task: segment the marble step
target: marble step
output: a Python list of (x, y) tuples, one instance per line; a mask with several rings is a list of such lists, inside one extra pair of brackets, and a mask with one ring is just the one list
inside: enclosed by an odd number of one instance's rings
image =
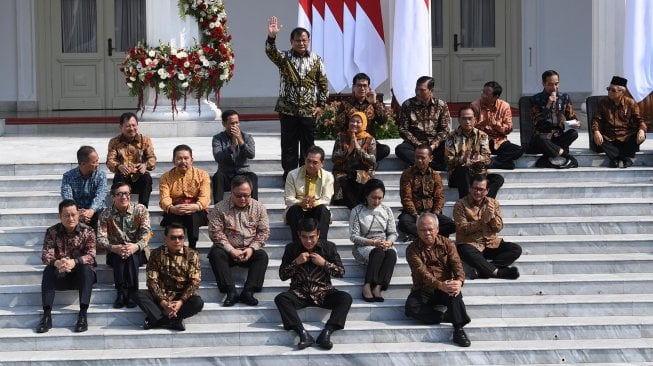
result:
[[(542, 301), (548, 296), (608, 296), (604, 300), (608, 302), (630, 301), (638, 297), (653, 296), (653, 282), (650, 277), (650, 273), (621, 273), (617, 274), (605, 274), (585, 275), (585, 274), (524, 275), (517, 281), (508, 281), (495, 279), (475, 280), (467, 280), (464, 287), (465, 299), (471, 296), (484, 297), (502, 297), (514, 296), (516, 302)], [(40, 303), (41, 299), (40, 284), (21, 284), (0, 286), (0, 307), (28, 306)], [(383, 296), (388, 300), (404, 300), (408, 295), (413, 282), (410, 276), (394, 276), (388, 289)], [(115, 291), (112, 281), (95, 283), (91, 303), (95, 305), (111, 306), (115, 298)], [(276, 295), (288, 289), (288, 282), (275, 278), (266, 280), (262, 291), (256, 294), (257, 299), (264, 301), (272, 301)], [(346, 278), (344, 279), (333, 279), (334, 286), (351, 294), (354, 299), (361, 301), (362, 278)], [(225, 294), (219, 293), (213, 280), (204, 279), (198, 292), (206, 302), (223, 303)], [(78, 300), (77, 291), (59, 291), (54, 301), (58, 305), (76, 304)], [(242, 290), (243, 281), (239, 280), (237, 287)], [(145, 282), (141, 281), (140, 288), (146, 288)], [(551, 311), (557, 311), (555, 307), (551, 307)], [(619, 311), (626, 311), (620, 307)]]
[[(34, 352), (65, 350), (64, 355), (69, 355), (77, 349), (108, 351), (115, 349), (133, 350), (138, 353), (140, 348), (161, 347), (196, 354), (195, 350), (204, 347), (232, 347), (241, 349), (253, 345), (261, 347), (279, 346), (294, 354), (311, 353), (318, 348), (313, 348), (298, 353), (295, 347), (296, 337), (294, 332), (283, 330), (279, 322), (260, 322), (252, 324), (246, 322), (216, 325), (208, 323), (194, 323), (189, 320), (200, 320), (203, 312), (186, 321), (187, 331), (177, 332), (161, 329), (144, 331), (135, 324), (89, 324), (89, 330), (83, 334), (75, 334), (70, 329), (77, 314), (64, 318), (54, 316), (53, 327), (47, 334), (35, 334), (31, 329), (19, 328), (5, 329), (0, 337), (7, 349)], [(483, 340), (491, 339), (495, 343), (504, 342), (509, 343), (529, 341), (535, 343), (552, 341), (561, 342), (574, 341), (580, 347), (583, 342), (594, 342), (595, 346), (607, 338), (624, 345), (633, 344), (651, 345), (650, 333), (653, 323), (652, 317), (627, 317), (616, 316), (610, 317), (491, 318), (475, 319), (464, 328), (473, 346), (465, 351), (472, 352), (483, 349)], [(399, 343), (407, 346), (428, 343), (432, 349), (454, 349), (451, 343), (451, 326), (447, 324), (428, 326), (412, 320), (348, 320), (345, 329), (335, 332), (332, 337), (335, 347), (329, 354), (338, 354), (339, 350), (349, 345), (361, 348), (358, 352), (364, 352), (360, 345), (384, 345), (388, 343)], [(322, 325), (320, 320), (304, 320), (308, 332), (317, 334)], [(0, 352), (0, 360), (5, 359), (16, 353)], [(565, 362), (574, 362), (571, 358)], [(653, 354), (649, 348), (648, 355)]]
[[(648, 273), (653, 265), (653, 253), (608, 253), (606, 254), (590, 254), (572, 255), (566, 254), (528, 255), (522, 256), (516, 263), (522, 275), (538, 275), (596, 273)], [(5, 265), (0, 268), (0, 285), (31, 284), (37, 284), (41, 282), (42, 265)], [(353, 259), (345, 258), (341, 260), (345, 268), (345, 278), (364, 278), (364, 267), (358, 264)], [(111, 283), (113, 277), (111, 268), (105, 265), (98, 265), (96, 270), (99, 283)], [(398, 259), (394, 272), (394, 276), (410, 276), (410, 269), (404, 257)], [(266, 279), (274, 279), (278, 278), (279, 259), (270, 259), (266, 275)], [(208, 261), (202, 260), (202, 277), (204, 281), (213, 281), (214, 277)], [(246, 272), (236, 272), (234, 277), (242, 279)], [(144, 282), (144, 271), (140, 270), (140, 280)]]

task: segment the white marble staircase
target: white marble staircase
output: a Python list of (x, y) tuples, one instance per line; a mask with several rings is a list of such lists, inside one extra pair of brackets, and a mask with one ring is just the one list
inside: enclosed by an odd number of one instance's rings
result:
[[(45, 228), (57, 222), (56, 209), (61, 173), (73, 166), (70, 162), (41, 162), (35, 158), (32, 164), (0, 164), (0, 352), (0, 365), (136, 365), (155, 364), (296, 365), (319, 364), (391, 365), (473, 364), (477, 365), (590, 363), (608, 365), (653, 364), (653, 153), (639, 153), (635, 168), (609, 169), (604, 157), (579, 148), (574, 151), (582, 167), (565, 171), (533, 169), (534, 156), (523, 157), (515, 171), (500, 171), (506, 182), (499, 195), (506, 224), (502, 236), (523, 246), (524, 253), (517, 263), (523, 275), (517, 281), (489, 280), (466, 281), (463, 292), (472, 322), (465, 328), (473, 346), (462, 349), (451, 344), (451, 325), (425, 326), (404, 317), (403, 304), (411, 286), (410, 272), (404, 257), (406, 243), (397, 243), (400, 256), (385, 303), (364, 303), (360, 297), (363, 269), (353, 261), (347, 230), (348, 209), (334, 206), (330, 238), (337, 244), (346, 267), (346, 278), (333, 280), (336, 286), (352, 294), (354, 301), (345, 330), (335, 333), (333, 351), (312, 348), (297, 352), (295, 334), (283, 330), (272, 298), (289, 285), (278, 279), (278, 266), (290, 232), (281, 222), (283, 207), (279, 161), (273, 158), (256, 160), (252, 167), (260, 176), (260, 200), (267, 205), (273, 233), (267, 247), (271, 258), (259, 306), (223, 308), (206, 255), (211, 244), (204, 227), (198, 247), (203, 261), (201, 295), (207, 304), (200, 314), (187, 320), (187, 331), (141, 330), (143, 316), (139, 309), (112, 309), (114, 294), (110, 269), (100, 264), (89, 313), (89, 331), (79, 334), (72, 331), (77, 311), (77, 292), (57, 292), (53, 314), (54, 328), (44, 335), (33, 332), (40, 316), (40, 249)], [(385, 202), (398, 212), (400, 163), (392, 156), (381, 163), (379, 175), (389, 186)], [(152, 247), (161, 244), (157, 187), (160, 174), (171, 166), (161, 152), (162, 161), (154, 174), (155, 186), (150, 207), (155, 234)], [(316, 335), (328, 312), (310, 307), (300, 313), (310, 331)], [(445, 213), (450, 214), (457, 192), (447, 188)], [(196, 164), (213, 172), (216, 164), (208, 159), (197, 159)], [(99, 254), (97, 262), (104, 263), (104, 254)]]

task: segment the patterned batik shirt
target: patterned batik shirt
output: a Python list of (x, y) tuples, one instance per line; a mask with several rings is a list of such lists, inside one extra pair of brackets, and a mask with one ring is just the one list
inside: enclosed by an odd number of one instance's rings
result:
[(442, 182), (439, 172), (429, 168), (422, 172), (417, 167), (413, 166), (406, 169), (402, 174), (400, 180), (400, 195), (402, 206), (402, 211), (413, 216), (426, 212), (430, 212), (440, 214), (444, 205), (445, 201)]
[(109, 170), (114, 173), (118, 171), (118, 165), (126, 165), (132, 171), (129, 175), (133, 182), (139, 179), (140, 174), (135, 167), (138, 164), (145, 163), (147, 171), (151, 171), (155, 169), (157, 161), (152, 142), (150, 138), (141, 134), (136, 135), (133, 139), (129, 140), (122, 134), (109, 140), (106, 165)]
[[(477, 205), (469, 194), (455, 203), (454, 207), (453, 216), (456, 226), (456, 244), (471, 244), (481, 252), (486, 248), (496, 248), (500, 245), (501, 240), (497, 234), (503, 229), (503, 222), (499, 202), (492, 198), (486, 197)], [(483, 212), (490, 210), (489, 202), (493, 203), (493, 212), (489, 213), (493, 218), (487, 223), (482, 221)]]
[(476, 128), (486, 133), (494, 142), (496, 147), (508, 140), (507, 136), (513, 131), (512, 112), (510, 105), (506, 102), (499, 99), (490, 107), (481, 104), (480, 99), (479, 99), (471, 103), (471, 107), (477, 120)]
[[(558, 93), (556, 101), (550, 108), (546, 106), (548, 102), (549, 94), (543, 91), (537, 94), (536, 94), (531, 97), (531, 121), (533, 124), (534, 131), (540, 133), (549, 133), (552, 129), (562, 131), (565, 129), (564, 122), (568, 120), (577, 120), (577, 117), (569, 95), (565, 93)], [(538, 120), (550, 120), (554, 125), (549, 128), (545, 126), (537, 124)]]
[(366, 131), (374, 136), (375, 125), (382, 125), (386, 123), (388, 116), (383, 102), (369, 103), (366, 98), (359, 102), (354, 98), (352, 98), (343, 100), (338, 108), (336, 114), (334, 130), (337, 132), (347, 132), (349, 127), (348, 123), (351, 116), (354, 112), (362, 112), (366, 115), (368, 123)]
[[(448, 180), (451, 181), (453, 172), (458, 166), (464, 166), (468, 167), (472, 175), (477, 174), (487, 175), (487, 168), (490, 163), (490, 152), (488, 135), (474, 127), (469, 137), (464, 135), (460, 126), (456, 131), (451, 134), (446, 143), (445, 152), (447, 160)], [(472, 162), (469, 161), (478, 159), (478, 161)]]
[(76, 167), (64, 173), (61, 185), (61, 195), (62, 199), (71, 199), (75, 201), (79, 208), (88, 209), (92, 209), (96, 212), (106, 206), (105, 202), (108, 190), (107, 183), (106, 174), (99, 169), (95, 171), (89, 176), (82, 176), (80, 169)]
[(68, 233), (62, 223), (51, 226), (47, 229), (44, 237), (42, 251), (42, 263), (46, 265), (52, 265), (56, 261), (64, 258), (79, 259), (82, 263), (93, 267), (95, 265), (96, 249), (96, 236), (94, 230), (90, 227), (81, 223), (76, 226), (72, 233)]
[(415, 146), (424, 143), (431, 145), (435, 144), (438, 146), (445, 141), (450, 130), (451, 123), (451, 119), (447, 104), (442, 100), (431, 98), (427, 104), (423, 104), (415, 97), (406, 100), (402, 105), (400, 114), (397, 122), (399, 129), (400, 136), (407, 142)]
[(172, 205), (180, 203), (198, 203), (202, 210), (207, 209), (210, 203), (211, 183), (208, 173), (206, 171), (191, 166), (185, 173), (180, 172), (177, 168), (173, 168), (169, 171), (163, 174), (160, 179), (160, 206), (166, 213)]
[(97, 237), (98, 245), (110, 251), (111, 245), (121, 245), (127, 243), (134, 243), (138, 245), (140, 250), (144, 252), (148, 257), (150, 253), (149, 241), (153, 235), (150, 224), (150, 217), (147, 209), (144, 205), (136, 203), (130, 203), (126, 211), (120, 212), (114, 205), (111, 209), (104, 210), (99, 217), (98, 222)]
[(227, 252), (231, 252), (234, 248), (239, 249), (252, 248), (256, 250), (263, 248), (270, 232), (269, 221), (266, 209), (261, 203), (251, 198), (249, 205), (241, 208), (233, 204), (231, 194), (214, 206), (208, 217), (209, 225), (208, 223), (209, 234), (214, 246), (222, 248)]
[(297, 266), (293, 262), (299, 255), (308, 250), (300, 243), (287, 243), (284, 253), (279, 271), (279, 276), (282, 281), (291, 280), (290, 289), (295, 295), (301, 299), (305, 300), (309, 299), (318, 305), (322, 305), (324, 301), (325, 296), (337, 290), (333, 286), (331, 282), (331, 276), (342, 278), (346, 272), (336, 248), (335, 244), (329, 241), (320, 240), (313, 250), (316, 253), (323, 257), (326, 261), (325, 265), (321, 267), (314, 264), (311, 260)]
[(168, 302), (178, 300), (184, 302), (189, 298), (195, 294), (199, 287), (201, 280), (201, 267), (198, 253), (194, 250), (184, 246), (180, 252), (175, 254), (171, 253), (164, 244), (153, 250), (147, 265), (146, 274), (146, 283), (150, 292), (158, 302), (164, 300)]
[(647, 126), (640, 116), (638, 104), (631, 98), (625, 97), (618, 103), (614, 103), (607, 96), (599, 99), (597, 110), (593, 117), (591, 124), (592, 131), (600, 131), (606, 140), (611, 141), (617, 140), (623, 142), (631, 135), (636, 133), (640, 130), (647, 131)]
[(432, 294), (440, 287), (441, 283), (450, 280), (456, 280), (464, 282), (465, 275), (460, 257), (455, 246), (451, 240), (440, 235), (437, 235), (433, 244), (430, 245), (423, 243), (419, 238), (412, 242), (406, 249), (406, 259), (410, 267), (413, 283), (412, 289), (421, 291)]
[(328, 82), (324, 64), (319, 56), (315, 53), (307, 51), (303, 56), (295, 54), (292, 50), (280, 51), (276, 48), (275, 38), (268, 37), (265, 46), (266, 56), (279, 68), (280, 76), (280, 89), (279, 96), (274, 110), (282, 114), (301, 117), (313, 117), (316, 107), (324, 109), (326, 105), (328, 94)]

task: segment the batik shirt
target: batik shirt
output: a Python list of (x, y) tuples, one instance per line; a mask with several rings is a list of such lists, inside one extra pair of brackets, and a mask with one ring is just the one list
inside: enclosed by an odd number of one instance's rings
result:
[(173, 254), (164, 244), (153, 250), (147, 265), (146, 274), (146, 283), (149, 290), (158, 303), (163, 300), (170, 301), (180, 300), (184, 302), (193, 295), (198, 290), (201, 280), (201, 267), (198, 253), (194, 250), (184, 246), (179, 253)]
[(137, 180), (140, 173), (135, 170), (135, 165), (144, 163), (148, 171), (154, 170), (157, 162), (152, 143), (150, 138), (141, 134), (137, 134), (134, 139), (129, 140), (122, 134), (109, 140), (106, 166), (112, 172), (117, 172), (118, 165), (125, 165), (132, 171), (130, 175), (132, 180)]
[(172, 205), (182, 203), (198, 203), (202, 210), (207, 209), (210, 203), (210, 198), (211, 182), (208, 174), (206, 171), (191, 166), (184, 174), (175, 167), (163, 174), (160, 179), (160, 206), (166, 213)]
[(364, 98), (360, 103), (354, 98), (343, 100), (338, 108), (336, 116), (334, 130), (337, 132), (347, 132), (349, 120), (351, 116), (354, 112), (362, 112), (366, 115), (368, 123), (367, 126), (367, 132), (374, 136), (374, 129), (376, 124), (382, 125), (386, 123), (388, 115), (382, 102), (370, 103)]
[(531, 97), (531, 119), (534, 131), (540, 133), (547, 133), (551, 132), (549, 128), (542, 128), (536, 124), (539, 119), (546, 119), (553, 122), (555, 126), (550, 126), (554, 129), (562, 131), (565, 127), (564, 122), (568, 120), (577, 120), (577, 118), (569, 95), (565, 93), (558, 93), (556, 102), (549, 108), (546, 107), (550, 95), (543, 91), (537, 94), (536, 94)]
[(439, 173), (428, 167), (425, 171), (420, 171), (417, 167), (413, 166), (406, 169), (402, 174), (400, 180), (400, 195), (402, 206), (402, 211), (413, 216), (426, 212), (430, 212), (440, 214), (444, 205), (445, 201), (443, 190), (442, 180)]
[(647, 126), (640, 116), (638, 104), (631, 98), (625, 97), (618, 103), (613, 102), (607, 97), (599, 99), (597, 110), (591, 122), (592, 131), (600, 131), (604, 138), (609, 141), (617, 140), (623, 142), (631, 135), (636, 133), (640, 130), (647, 131)]
[[(500, 244), (501, 240), (497, 234), (503, 229), (503, 222), (499, 202), (492, 198), (486, 197), (477, 205), (469, 194), (455, 203), (453, 213), (456, 226), (456, 244), (470, 244), (477, 248), (480, 252), (487, 248), (497, 248)], [(493, 202), (492, 218), (487, 224), (481, 220), (484, 212), (490, 209), (488, 202)]]
[(222, 248), (227, 252), (231, 252), (234, 248), (239, 249), (253, 248), (255, 250), (261, 249), (265, 246), (265, 242), (269, 237), (270, 229), (268, 216), (265, 207), (259, 202), (253, 199), (250, 200), (250, 204), (245, 207), (239, 207), (233, 204), (231, 197), (230, 195), (214, 206), (209, 215), (209, 234), (214, 246)]
[(431, 98), (427, 104), (423, 104), (415, 97), (406, 100), (402, 105), (400, 114), (397, 121), (400, 135), (405, 141), (415, 146), (425, 143), (430, 145), (443, 143), (446, 139), (450, 130), (451, 123), (451, 119), (447, 104), (442, 100)]
[(141, 204), (130, 203), (128, 208), (123, 212), (119, 211), (114, 205), (111, 209), (104, 210), (100, 216), (98, 222), (97, 239), (98, 245), (109, 251), (112, 245), (121, 245), (127, 243), (134, 243), (138, 245), (140, 250), (144, 252), (148, 257), (150, 253), (149, 241), (153, 235), (150, 224), (150, 216), (146, 207)]
[[(477, 174), (487, 175), (487, 168), (490, 163), (490, 157), (489, 140), (487, 134), (475, 128), (474, 128), (469, 136), (464, 135), (460, 126), (456, 131), (451, 134), (446, 143), (445, 152), (447, 160), (448, 179), (451, 180), (453, 172), (458, 166), (467, 166), (472, 175)], [(468, 161), (478, 159), (478, 161), (471, 163)]]
[(495, 142), (495, 146), (499, 146), (503, 142), (508, 140), (507, 137), (513, 130), (512, 115), (512, 111), (510, 105), (505, 101), (498, 99), (495, 104), (488, 108), (487, 106), (482, 105), (480, 99), (472, 102), (471, 106), (478, 121), (475, 127), (484, 132)]
[(42, 251), (42, 263), (46, 265), (53, 265), (55, 261), (65, 258), (78, 259), (81, 263), (92, 266), (95, 264), (96, 250), (96, 236), (94, 230), (90, 227), (81, 223), (76, 226), (72, 233), (68, 233), (62, 223), (51, 226), (47, 229), (44, 237)]

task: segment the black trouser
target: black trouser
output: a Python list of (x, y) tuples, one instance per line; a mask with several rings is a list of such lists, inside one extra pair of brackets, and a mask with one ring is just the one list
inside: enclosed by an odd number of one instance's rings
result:
[(305, 211), (304, 211), (300, 205), (293, 205), (286, 211), (286, 221), (290, 228), (293, 242), (298, 243), (300, 242), (298, 234), (298, 225), (300, 220), (304, 218), (312, 218), (317, 221), (320, 234), (319, 238), (323, 240), (327, 240), (328, 231), (331, 219), (331, 214), (326, 205), (319, 205)]
[(377, 139), (376, 148), (376, 163), (377, 163), (388, 156), (390, 152), (390, 147), (387, 145), (379, 143)]
[(176, 222), (184, 226), (186, 230), (186, 235), (188, 239), (188, 244), (190, 248), (194, 249), (196, 248), (196, 244), (199, 238), (199, 226), (207, 226), (207, 216), (205, 211), (203, 210), (187, 215), (164, 214), (160, 225), (164, 227), (173, 222)]
[(145, 256), (140, 250), (124, 260), (121, 256), (107, 250), (106, 259), (107, 265), (111, 266), (113, 270), (114, 283), (116, 290), (127, 289), (131, 291), (137, 290), (139, 281), (138, 276), (139, 272), (139, 268), (141, 265), (146, 263)]
[(545, 158), (560, 156), (559, 152), (561, 148), (564, 150), (562, 156), (569, 156), (569, 147), (578, 137), (578, 133), (576, 129), (570, 129), (557, 136), (553, 136), (550, 140), (543, 134), (535, 133), (532, 137), (529, 146), (529, 150), (536, 154), (541, 152)]
[(261, 291), (264, 282), (265, 274), (268, 264), (268, 256), (264, 249), (255, 250), (254, 253), (247, 262), (235, 262), (232, 256), (221, 247), (213, 246), (208, 255), (209, 260), (220, 292), (227, 292), (229, 288), (235, 286), (230, 267), (236, 266), (248, 268), (248, 272), (247, 279), (244, 284), (244, 289), (256, 292)]
[(281, 129), (281, 161), (284, 172), (284, 177), (292, 170), (304, 164), (304, 159), (308, 148), (314, 145), (314, 132), (317, 120), (313, 117), (302, 117), (286, 115), (279, 113)]
[(231, 187), (231, 180), (237, 175), (242, 175), (247, 177), (252, 183), (252, 190), (251, 194), (253, 199), (258, 200), (258, 178), (256, 174), (252, 172), (246, 172), (235, 174), (225, 174), (219, 170), (212, 176), (212, 185), (213, 197), (214, 205), (221, 201), (224, 197), (224, 193), (230, 191)]
[(42, 296), (42, 304), (44, 308), (52, 308), (55, 296), (55, 291), (73, 290), (78, 288), (79, 294), (79, 301), (80, 305), (89, 305), (92, 292), (93, 285), (96, 279), (96, 275), (91, 265), (77, 264), (70, 273), (59, 273), (54, 265), (47, 265), (43, 271), (41, 288)]
[(523, 155), (524, 151), (522, 147), (513, 143), (509, 141), (505, 141), (500, 145), (498, 149), (495, 149), (493, 141), (490, 141), (490, 148), (491, 154), (496, 155), (492, 158), (492, 162), (489, 168), (500, 169), (515, 169), (515, 161)]
[(633, 133), (627, 138), (623, 142), (617, 140), (609, 141), (604, 138), (603, 142), (600, 146), (604, 151), (609, 159), (613, 160), (617, 159), (622, 160), (626, 158), (633, 158), (635, 154), (639, 149), (639, 145), (636, 140), (637, 136), (637, 133)]
[(132, 194), (138, 194), (139, 197), (138, 202), (148, 208), (151, 193), (152, 191), (152, 179), (150, 173), (146, 172), (142, 174), (139, 174), (139, 178), (134, 182), (129, 176), (124, 176), (118, 170), (114, 175), (113, 182), (123, 181), (127, 183), (130, 187)]
[(364, 184), (358, 183), (354, 177), (346, 176), (342, 176), (337, 178), (336, 184), (342, 192), (342, 202), (336, 200), (332, 203), (337, 205), (342, 204), (349, 208), (350, 210), (362, 202), (362, 191)]
[(477, 248), (470, 244), (458, 244), (457, 248), (460, 258), (466, 263), (478, 271), (479, 277), (484, 278), (490, 278), (497, 268), (506, 268), (516, 261), (521, 256), (522, 248), (517, 244), (501, 240), (500, 245), (496, 248), (485, 248), (482, 253)]
[[(398, 216), (398, 229), (406, 234), (410, 234), (417, 237), (417, 229), (416, 225), (417, 217), (407, 213), (403, 212)], [(455, 222), (450, 218), (442, 214), (436, 214), (439, 222), (439, 230), (438, 234), (443, 236), (448, 237), (453, 233), (455, 233)]]
[[(136, 302), (146, 315), (147, 318), (154, 322), (159, 322), (165, 318), (167, 318), (158, 302), (152, 295), (149, 290), (141, 290), (137, 292)], [(198, 313), (203, 309), (204, 303), (200, 296), (196, 295), (191, 295), (182, 305), (180, 309), (177, 313), (177, 316), (182, 319), (188, 318)]]
[(421, 321), (426, 324), (438, 324), (445, 321), (445, 313), (435, 308), (436, 305), (442, 305), (446, 306), (446, 322), (450, 322), (457, 328), (462, 327), (471, 321), (467, 313), (463, 300), (462, 293), (454, 297), (440, 290), (436, 290), (431, 294), (418, 290), (412, 290), (407, 299), (405, 305), (405, 316)]
[[(403, 142), (395, 147), (395, 154), (399, 159), (403, 161), (410, 166), (414, 165), (416, 147), (410, 143), (406, 142)], [(444, 147), (445, 143), (443, 142), (434, 150), (432, 155), (433, 159), (429, 165), (433, 169), (439, 171), (446, 170)]]
[(335, 329), (343, 329), (345, 325), (346, 319), (352, 303), (352, 297), (347, 292), (336, 290), (326, 295), (322, 304), (318, 305), (309, 299), (305, 300), (301, 299), (291, 291), (285, 291), (276, 296), (274, 301), (280, 313), (285, 330), (297, 329), (303, 327), (302, 322), (298, 315), (297, 310), (310, 306), (316, 306), (322, 308), (331, 310), (330, 318), (327, 320), (326, 325), (331, 326)]
[[(473, 176), (468, 167), (463, 166), (459, 166), (454, 169), (448, 182), (449, 188), (458, 188), (459, 198), (467, 197), (471, 183), (472, 177)], [(504, 178), (498, 174), (490, 173), (492, 174), (487, 174), (488, 186), (488, 197), (495, 198), (499, 190), (502, 186), (504, 182)]]
[(380, 248), (374, 248), (369, 255), (365, 278), (365, 283), (368, 283), (373, 286), (380, 285), (382, 290), (386, 290), (391, 280), (397, 259), (397, 255), (395, 250), (384, 250)]

